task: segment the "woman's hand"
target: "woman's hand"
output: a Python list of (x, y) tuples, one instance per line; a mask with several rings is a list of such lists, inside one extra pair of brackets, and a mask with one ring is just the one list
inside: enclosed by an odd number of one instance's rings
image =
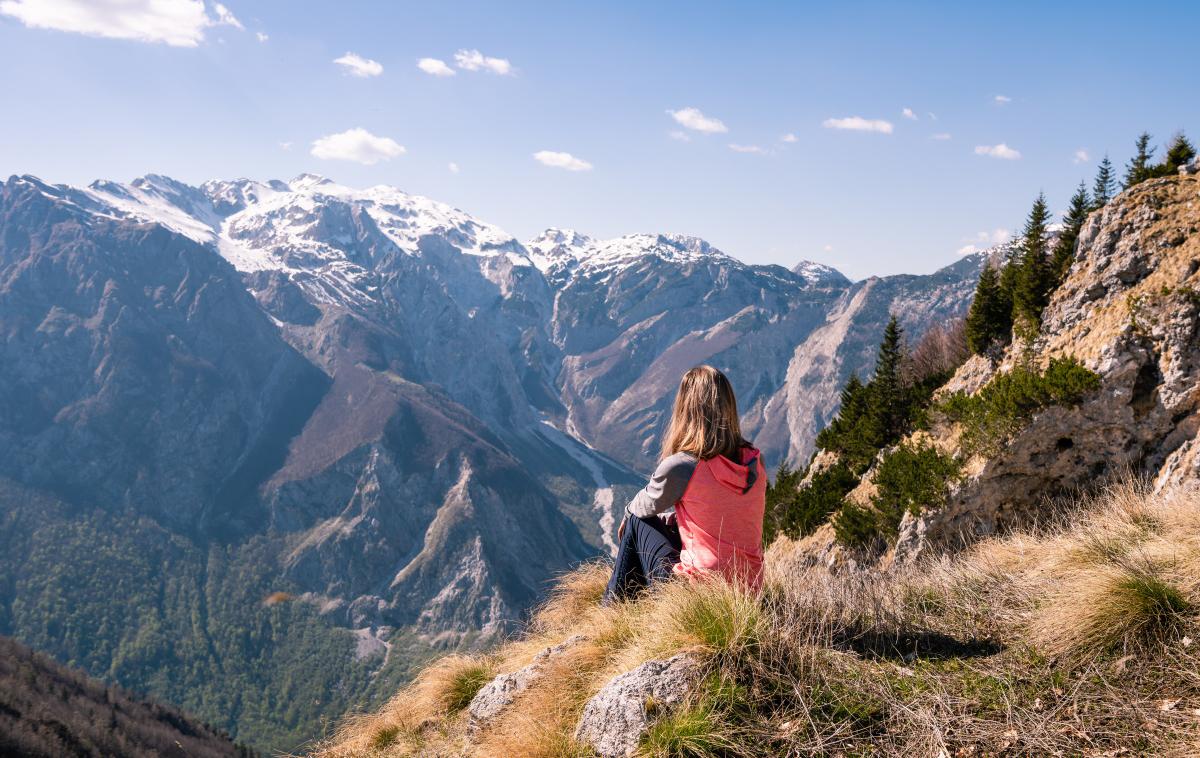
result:
[(627, 516), (622, 518), (617, 531), (618, 542), (622, 540), (623, 536), (626, 526)]

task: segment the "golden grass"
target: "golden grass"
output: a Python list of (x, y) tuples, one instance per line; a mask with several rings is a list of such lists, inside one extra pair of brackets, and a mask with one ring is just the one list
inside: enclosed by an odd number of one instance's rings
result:
[[(1065, 512), (1057, 522), (1029, 533), (988, 540), (961, 554), (883, 573), (853, 572), (833, 576), (820, 569), (773, 570), (761, 596), (722, 581), (667, 583), (633, 602), (600, 607), (608, 567), (593, 563), (563, 577), (522, 636), (486, 656), (449, 656), (433, 665), (375, 715), (351, 717), (318, 756), (401, 755), (575, 758), (591, 754), (572, 737), (585, 702), (612, 677), (649, 660), (691, 650), (706, 661), (705, 683), (676, 711), (662, 713), (644, 740), (640, 755), (663, 756), (1020, 754), (1186, 754), (1200, 739), (1200, 489), (1181, 489), (1155, 494), (1131, 480)], [(541, 675), (502, 715), (477, 734), (468, 735), (463, 705), (484, 675), (524, 667), (541, 650), (577, 635), (583, 638), (546, 661)]]

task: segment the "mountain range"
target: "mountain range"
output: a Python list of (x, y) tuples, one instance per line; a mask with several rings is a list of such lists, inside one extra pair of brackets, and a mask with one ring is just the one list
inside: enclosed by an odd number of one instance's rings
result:
[(290, 748), (314, 734), (321, 716), (344, 711), (373, 686), (387, 693), (430, 648), (480, 644), (512, 630), (554, 577), (574, 564), (612, 550), (617, 513), (651, 467), (678, 378), (691, 365), (707, 361), (727, 372), (739, 393), (744, 430), (763, 450), (769, 465), (805, 463), (848, 375), (869, 370), (884, 323), (895, 312), (910, 336), (963, 313), (987, 252), (966, 256), (936, 273), (849, 281), (834, 269), (807, 261), (788, 268), (747, 264), (695, 237), (637, 233), (605, 241), (555, 227), (525, 243), (449, 205), (381, 186), (356, 191), (311, 174), (289, 181), (213, 181), (197, 186), (150, 174), (127, 184), (103, 181), (78, 189), (21, 175), (0, 184), (0, 382), (0, 633), (10, 634), (108, 681), (161, 697), (258, 746)]

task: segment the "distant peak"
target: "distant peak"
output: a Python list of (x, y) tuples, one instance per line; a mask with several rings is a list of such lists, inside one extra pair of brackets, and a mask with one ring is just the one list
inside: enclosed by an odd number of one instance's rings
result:
[(802, 260), (792, 268), (792, 272), (802, 277), (811, 285), (837, 285), (850, 283), (849, 279), (836, 269), (830, 266), (812, 261)]
[(592, 241), (590, 237), (568, 228), (549, 227), (533, 240), (530, 244), (563, 245), (573, 247), (585, 245)]
[(299, 175), (293, 179), (288, 183), (291, 189), (297, 190), (324, 185), (330, 185), (334, 183), (327, 178), (313, 173), (306, 172)]

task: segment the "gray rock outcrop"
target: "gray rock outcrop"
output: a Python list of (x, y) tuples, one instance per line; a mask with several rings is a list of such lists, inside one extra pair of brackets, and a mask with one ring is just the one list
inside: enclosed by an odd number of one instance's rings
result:
[(537, 654), (531, 663), (514, 672), (500, 674), (489, 683), (479, 690), (468, 706), (469, 728), (472, 732), (476, 732), (506, 709), (516, 698), (543, 675), (546, 665), (551, 658), (571, 648), (585, 639), (583, 635), (574, 635), (558, 645), (546, 648)]
[(588, 744), (603, 758), (622, 758), (632, 755), (654, 718), (681, 704), (698, 684), (703, 670), (702, 663), (692, 654), (682, 653), (665, 660), (652, 660), (614, 678), (587, 702), (575, 735), (576, 740)]

